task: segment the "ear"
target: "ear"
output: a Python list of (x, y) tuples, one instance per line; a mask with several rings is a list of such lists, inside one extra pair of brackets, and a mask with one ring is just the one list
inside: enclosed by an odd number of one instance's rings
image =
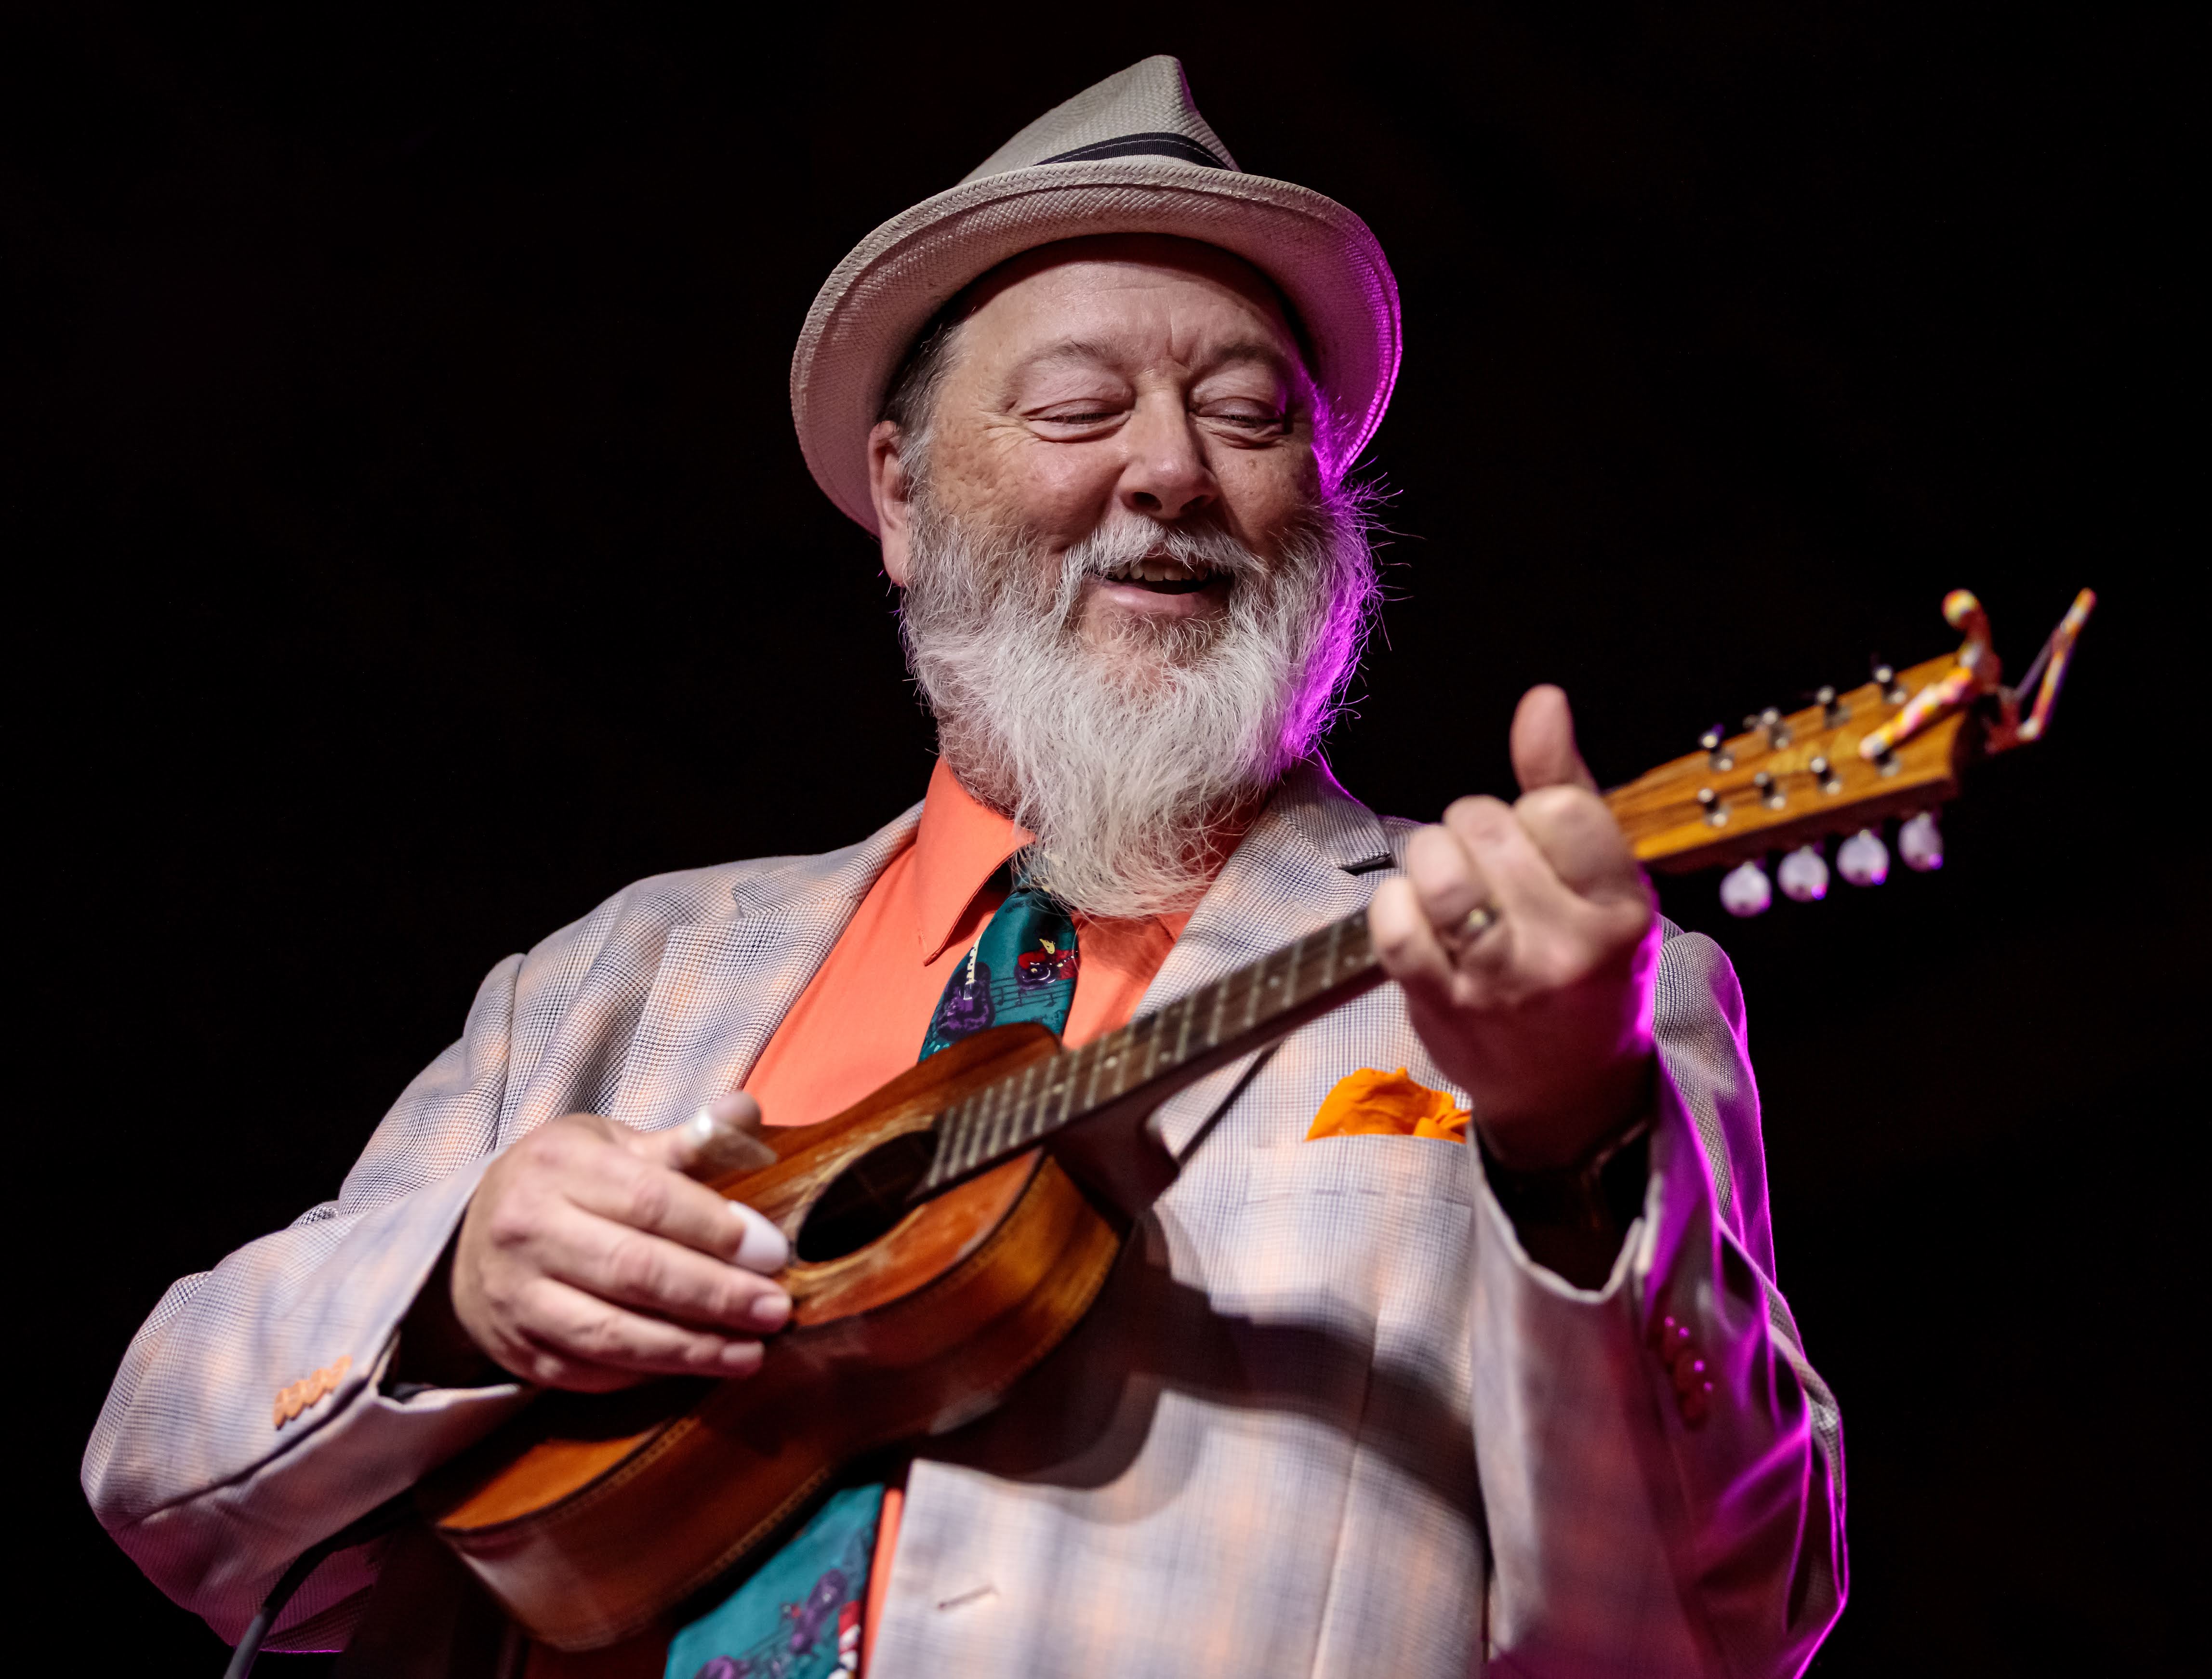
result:
[(889, 420), (878, 423), (871, 430), (868, 441), (872, 499), (878, 520), (884, 571), (894, 585), (903, 588), (908, 581), (910, 553), (909, 537), (912, 516), (911, 480), (898, 453), (899, 429)]

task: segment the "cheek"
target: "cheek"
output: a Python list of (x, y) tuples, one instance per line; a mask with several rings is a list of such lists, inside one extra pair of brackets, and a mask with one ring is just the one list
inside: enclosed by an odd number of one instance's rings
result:
[(1111, 502), (1120, 465), (1110, 450), (1042, 445), (1025, 433), (1010, 429), (971, 439), (939, 455), (941, 492), (953, 507), (982, 513), (994, 520), (1065, 542), (1076, 541), (1094, 529)]
[(1243, 540), (1262, 547), (1303, 517), (1315, 503), (1319, 495), (1319, 473), (1311, 453), (1285, 449), (1266, 451), (1230, 451), (1212, 464), (1221, 490), (1223, 508), (1231, 528)]

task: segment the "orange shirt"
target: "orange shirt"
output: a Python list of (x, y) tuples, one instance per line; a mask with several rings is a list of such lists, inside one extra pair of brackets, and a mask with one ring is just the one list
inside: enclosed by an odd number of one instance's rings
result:
[[(830, 1117), (915, 1064), (939, 996), (1006, 895), (989, 887), (993, 876), (1032, 836), (975, 801), (940, 758), (933, 770), (915, 838), (879, 876), (815, 976), (771, 1037), (744, 1085), (769, 1124), (806, 1125)], [(1073, 1048), (1126, 1023), (1190, 917), (1186, 911), (1135, 922), (1098, 922), (1077, 914), (1078, 972), (1063, 1041)], [(872, 1652), (901, 1516), (902, 1495), (896, 1488), (886, 1492), (863, 1621), (863, 1653)]]
[[(993, 876), (1031, 836), (1008, 819), (977, 804), (940, 759), (933, 772), (915, 842), (894, 859), (867, 894), (827, 959), (770, 1038), (744, 1085), (772, 1125), (808, 1124), (832, 1116), (914, 1065), (942, 991), (1005, 897), (988, 886)], [(1099, 922), (1076, 916), (1079, 967), (1064, 1042), (1077, 1046), (1127, 1022), (1189, 917), (1187, 911), (1136, 922)]]

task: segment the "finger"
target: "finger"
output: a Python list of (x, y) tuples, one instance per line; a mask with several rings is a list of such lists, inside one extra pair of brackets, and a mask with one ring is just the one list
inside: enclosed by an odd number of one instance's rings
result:
[(1575, 786), (1595, 794), (1598, 786), (1580, 757), (1576, 745), (1571, 707), (1564, 690), (1547, 683), (1533, 687), (1521, 698), (1510, 730), (1510, 753), (1518, 782), (1524, 793), (1554, 786)]
[(789, 1319), (790, 1297), (781, 1287), (750, 1270), (732, 1266), (644, 1231), (572, 1208), (557, 1208), (544, 1220), (533, 1256), (540, 1271), (605, 1300), (671, 1317), (689, 1324), (761, 1333), (779, 1329)]
[(1646, 895), (1642, 872), (1620, 824), (1601, 799), (1578, 788), (1557, 786), (1525, 794), (1513, 806), (1513, 814), (1554, 873), (1571, 891), (1586, 898)]
[(1426, 915), (1423, 912), (1410, 880), (1396, 876), (1380, 884), (1368, 910), (1370, 943), (1386, 975), (1411, 988), (1433, 988), (1449, 985), (1450, 961)]
[(777, 1268), (788, 1258), (787, 1247), (780, 1257), (775, 1252), (775, 1232), (759, 1215), (675, 1171), (623, 1149), (596, 1149), (563, 1159), (561, 1187), (569, 1201), (604, 1218), (677, 1242), (720, 1260), (741, 1262), (750, 1242), (750, 1269)]
[(1539, 927), (1573, 916), (1578, 903), (1516, 818), (1514, 810), (1496, 799), (1474, 797), (1458, 800), (1445, 812), (1443, 826), (1468, 855), (1470, 867), (1487, 884), (1489, 903), (1510, 926), (1506, 943)]
[(542, 1384), (596, 1390), (623, 1385), (636, 1375), (694, 1374), (729, 1378), (749, 1375), (759, 1368), (764, 1352), (758, 1339), (730, 1336), (635, 1313), (549, 1277), (533, 1283), (517, 1320), (520, 1373)]
[(1456, 950), (1467, 917), (1475, 909), (1494, 907), (1492, 883), (1455, 832), (1448, 826), (1437, 825), (1419, 830), (1407, 846), (1405, 872), (1425, 918), (1437, 931), (1449, 956)]

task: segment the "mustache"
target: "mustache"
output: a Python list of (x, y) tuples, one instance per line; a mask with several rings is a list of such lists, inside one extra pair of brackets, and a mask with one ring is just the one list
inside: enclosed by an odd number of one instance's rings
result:
[(1265, 576), (1270, 567), (1257, 552), (1218, 524), (1164, 525), (1140, 518), (1106, 521), (1065, 551), (1062, 563), (1064, 574), (1104, 577), (1149, 560), (1175, 563), (1194, 571), (1223, 575), (1233, 581)]

